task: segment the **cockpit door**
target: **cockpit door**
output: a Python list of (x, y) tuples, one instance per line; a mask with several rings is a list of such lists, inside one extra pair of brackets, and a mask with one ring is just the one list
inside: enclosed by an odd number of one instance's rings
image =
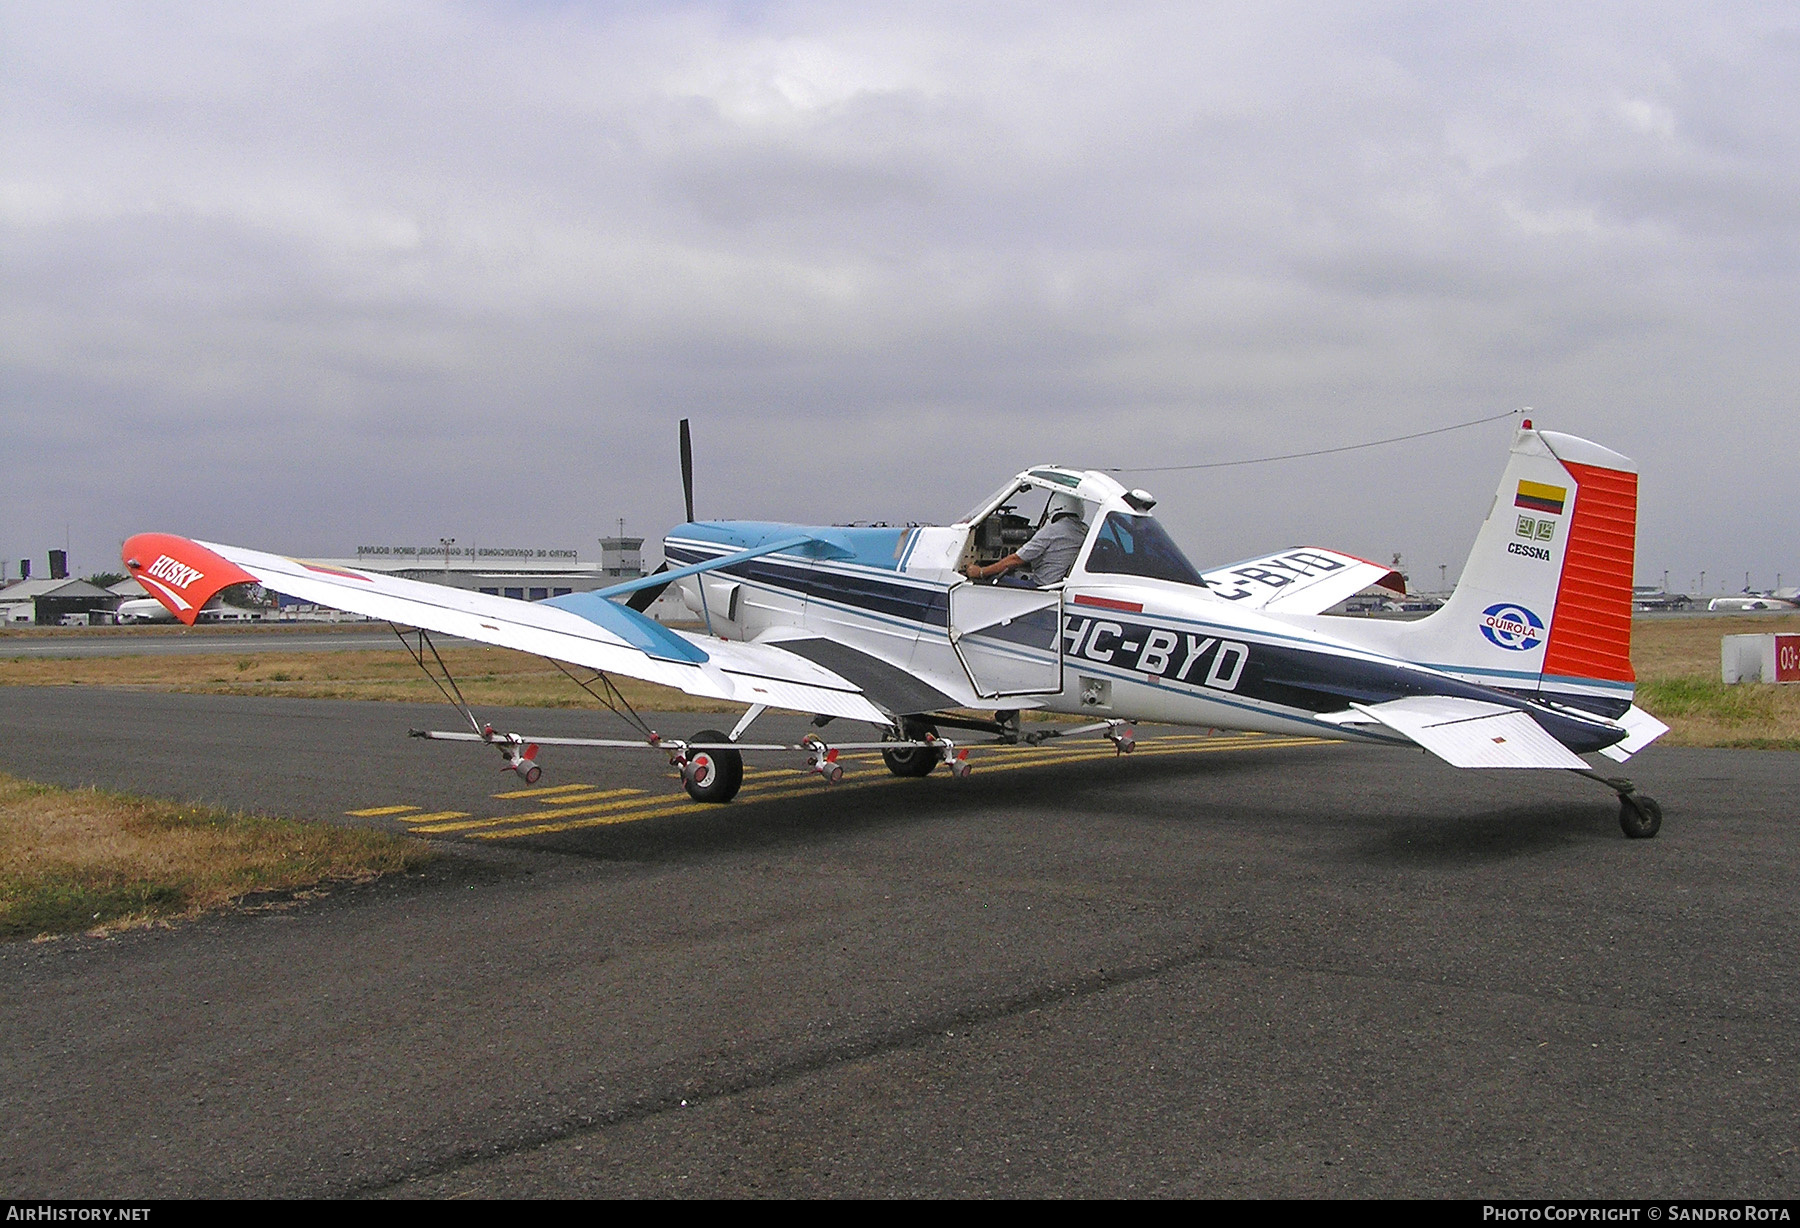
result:
[(1061, 591), (960, 583), (949, 590), (949, 633), (952, 644), (978, 694), (984, 698), (1054, 693), (1062, 689)]

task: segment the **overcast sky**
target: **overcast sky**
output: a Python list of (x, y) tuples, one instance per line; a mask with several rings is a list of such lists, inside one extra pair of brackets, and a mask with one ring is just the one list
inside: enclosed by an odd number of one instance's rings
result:
[[(1195, 4), (83, 3), (0, 8), (0, 544), (10, 567), (69, 538), (77, 573), (115, 567), (120, 539), (149, 528), (302, 554), (347, 556), (358, 544), (437, 541), (582, 549), (617, 525), (654, 539), (681, 517), (675, 422), (693, 419), (701, 516), (947, 522), (1026, 464), (1159, 465), (1256, 457), (1425, 430), (1530, 405), (1538, 425), (1588, 436), (1637, 459), (1644, 473), (1638, 575), (1648, 581), (1800, 584), (1800, 8), (1757, 4)], [(1496, 485), (1511, 429), (1503, 423), (1321, 460), (1139, 477), (1177, 538), (1203, 566), (1301, 542), (1406, 559), (1416, 586), (1455, 576)]]

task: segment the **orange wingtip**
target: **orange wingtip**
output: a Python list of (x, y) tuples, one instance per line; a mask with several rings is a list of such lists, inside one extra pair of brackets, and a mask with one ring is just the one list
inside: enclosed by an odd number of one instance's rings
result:
[(212, 551), (188, 539), (168, 534), (149, 533), (136, 535), (126, 541), (120, 554), (129, 574), (185, 624), (192, 625), (202, 607), (221, 590), (232, 585), (256, 582), (255, 577)]

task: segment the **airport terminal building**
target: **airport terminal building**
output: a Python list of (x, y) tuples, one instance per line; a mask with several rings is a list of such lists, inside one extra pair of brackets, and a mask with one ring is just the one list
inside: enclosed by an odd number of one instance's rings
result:
[(600, 538), (600, 559), (583, 560), (575, 549), (514, 546), (465, 546), (450, 538), (433, 545), (358, 545), (355, 557), (309, 560), (324, 565), (352, 568), (521, 600), (532, 601), (603, 588), (643, 574), (641, 538), (620, 537)]

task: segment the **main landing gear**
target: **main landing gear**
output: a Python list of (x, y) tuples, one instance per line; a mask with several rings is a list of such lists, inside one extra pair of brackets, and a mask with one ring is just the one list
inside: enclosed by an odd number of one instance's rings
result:
[(705, 744), (706, 748), (692, 750), (679, 765), (684, 787), (693, 800), (709, 803), (723, 803), (731, 800), (740, 790), (743, 779), (743, 760), (740, 752), (732, 749), (714, 749), (711, 745), (731, 741), (725, 733), (714, 730), (703, 730), (693, 735), (690, 743)]
[[(942, 757), (938, 749), (931, 746), (910, 746), (881, 752), (883, 761), (893, 775), (905, 778), (923, 777), (932, 773)], [(937, 739), (937, 726), (929, 721), (905, 718), (899, 738), (884, 732), (883, 741), (902, 740), (913, 742), (924, 742)]]

